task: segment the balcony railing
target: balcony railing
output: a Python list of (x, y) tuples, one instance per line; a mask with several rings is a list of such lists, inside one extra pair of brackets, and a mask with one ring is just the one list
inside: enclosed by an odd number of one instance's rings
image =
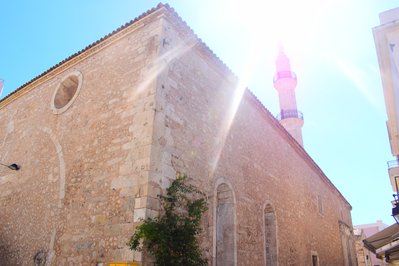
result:
[(275, 117), (279, 120), (285, 119), (288, 118), (298, 118), (303, 120), (303, 113), (301, 111), (295, 110), (281, 110), (281, 112)]
[(399, 159), (390, 161), (387, 162), (388, 168), (389, 169), (390, 169), (394, 168), (399, 167)]
[(295, 73), (291, 71), (282, 71), (278, 72), (274, 75), (273, 82), (275, 82), (280, 79), (286, 78), (290, 78), (297, 79), (297, 77)]
[(394, 192), (398, 193), (398, 187), (399, 169), (399, 158), (395, 159), (397, 160), (388, 161), (387, 163), (388, 167), (388, 171), (392, 188)]

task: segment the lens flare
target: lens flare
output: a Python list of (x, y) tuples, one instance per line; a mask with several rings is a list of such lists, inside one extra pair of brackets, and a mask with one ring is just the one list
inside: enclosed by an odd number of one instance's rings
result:
[(149, 65), (147, 69), (143, 75), (142, 82), (133, 90), (131, 95), (128, 99), (133, 101), (144, 91), (157, 79), (158, 75), (162, 73), (167, 67), (171, 61), (176, 59), (183, 55), (193, 48), (195, 41), (186, 40), (181, 42), (180, 43), (164, 53), (160, 56), (155, 58), (155, 60)]
[(262, 51), (260, 43), (254, 43), (253, 47), (254, 48), (250, 49), (251, 53), (249, 57), (243, 72), (240, 76), (241, 76), (237, 85), (234, 89), (229, 105), (221, 126), (219, 132), (217, 139), (218, 141), (217, 145), (215, 145), (214, 154), (211, 164), (211, 176), (214, 176), (215, 171), (217, 167), (221, 154), (225, 146), (226, 140), (228, 136), (238, 110), (242, 100), (242, 98), (247, 88), (247, 85), (253, 74), (254, 70), (259, 62), (259, 55)]

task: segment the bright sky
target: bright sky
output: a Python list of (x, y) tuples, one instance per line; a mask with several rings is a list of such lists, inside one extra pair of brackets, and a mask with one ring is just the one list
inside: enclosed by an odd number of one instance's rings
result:
[[(378, 13), (396, 7), (396, 1), (390, 0), (302, 0), (278, 0), (274, 1), (254, 0), (239, 1), (229, 0), (204, 0), (198, 1), (177, 0), (168, 2), (207, 45), (240, 77), (244, 77), (253, 92), (274, 115), (279, 112), (277, 93), (273, 87), (274, 63), (279, 42), (283, 43), (293, 70), (298, 75), (297, 98), (298, 107), (304, 114), (305, 121), (303, 132), (305, 149), (353, 206), (353, 224), (372, 223), (381, 218), (386, 224), (394, 223), (391, 212), (392, 191), (389, 182), (386, 161), (392, 160), (385, 124), (386, 115), (373, 36), (371, 29), (379, 24)], [(5, 79), (3, 97), (49, 68), (156, 5), (158, 1), (120, 0), (116, 1), (98, 0), (44, 0), (38, 1), (23, 0), (19, 1), (2, 1), (0, 20), (0, 79)]]

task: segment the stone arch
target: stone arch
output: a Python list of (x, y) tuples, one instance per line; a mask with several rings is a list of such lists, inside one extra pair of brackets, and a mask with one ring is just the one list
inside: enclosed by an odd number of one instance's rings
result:
[[(44, 132), (50, 138), (54, 145), (55, 151), (57, 155), (59, 163), (59, 194), (58, 199), (59, 197), (58, 206), (58, 215), (60, 215), (61, 208), (63, 207), (63, 200), (65, 196), (65, 190), (66, 186), (65, 182), (66, 176), (66, 169), (63, 149), (57, 137), (50, 128), (44, 127), (40, 127), (41, 132)], [(48, 252), (46, 260), (45, 265), (51, 265), (53, 260), (56, 256), (54, 247), (55, 245), (55, 241), (57, 230), (55, 226), (51, 231), (50, 241), (48, 249)]]
[(52, 130), (46, 127), (40, 127), (41, 131), (47, 134), (50, 138), (54, 145), (55, 149), (59, 162), (59, 208), (61, 208), (63, 203), (62, 199), (63, 200), (65, 196), (65, 180), (66, 176), (65, 171), (66, 173), (65, 167), (65, 163), (63, 151), (62, 147), (58, 140), (56, 136), (52, 131)]
[(263, 207), (264, 235), (264, 247), (265, 261), (265, 265), (270, 266), (278, 266), (278, 252), (277, 229), (277, 221), (275, 211), (272, 204), (270, 202), (266, 202)]
[(221, 179), (216, 182), (214, 194), (215, 196), (214, 201), (215, 205), (214, 210), (214, 265), (221, 266), (233, 266), (237, 265), (236, 235), (236, 204), (234, 192), (231, 185), (223, 179)]

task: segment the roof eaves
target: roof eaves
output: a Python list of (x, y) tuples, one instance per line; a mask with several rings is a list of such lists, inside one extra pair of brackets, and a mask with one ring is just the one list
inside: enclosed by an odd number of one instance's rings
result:
[(188, 37), (193, 38), (197, 41), (197, 43), (196, 47), (201, 51), (209, 55), (210, 58), (214, 60), (217, 64), (221, 70), (230, 75), (237, 77), (235, 73), (222, 61), (204, 41), (200, 38), (198, 36), (188, 24), (182, 18), (174, 9), (167, 4), (163, 6), (168, 10), (170, 15), (175, 19), (171, 21), (178, 30), (184, 37)]
[[(251, 91), (247, 87), (246, 91), (247, 95), (252, 98), (253, 102), (268, 116), (274, 126), (278, 128), (279, 130), (289, 142), (319, 174), (324, 182), (326, 182), (333, 190), (335, 192), (347, 203), (350, 208), (353, 208), (350, 204), (342, 194), (335, 186), (316, 163), (311, 157), (304, 149), (285, 129), (276, 119), (270, 112)], [(213, 58), (215, 62), (217, 62), (219, 67), (226, 72), (231, 75), (236, 76), (232, 70), (209, 48), (195, 33), (179, 15), (176, 11), (167, 4), (166, 7), (177, 20), (179, 23), (179, 28), (188, 35), (189, 34), (193, 36), (197, 39), (198, 43), (198, 47), (204, 52), (209, 54), (211, 58)]]
[(101, 43), (130, 26), (134, 24), (142, 19), (147, 16), (163, 8), (171, 9), (168, 4), (159, 3), (157, 6), (147, 11), (130, 21), (122, 25), (110, 33), (106, 35), (98, 40), (90, 44), (84, 48), (68, 57), (48, 69), (39, 75), (30, 80), (19, 87), (0, 100), (0, 104), (19, 92), (29, 85), (38, 80), (59, 67), (63, 65), (67, 62), (73, 59)]
[[(233, 71), (209, 48), (195, 33), (180, 16), (174, 9), (167, 4), (159, 3), (157, 6), (145, 12), (139, 16), (119, 27), (115, 30), (70, 56), (60, 62), (24, 84), (0, 100), (0, 107), (2, 102), (4, 102), (23, 89), (37, 80), (43, 77), (64, 64), (103, 42), (118, 33), (148, 16), (163, 8), (169, 11), (169, 13), (176, 19), (175, 21), (181, 30), (187, 35), (193, 36), (198, 42), (198, 47), (204, 52), (210, 55), (211, 58), (217, 63), (221, 70), (226, 71), (227, 73), (236, 77)], [(270, 112), (248, 88), (246, 92), (253, 101), (269, 118), (273, 125), (280, 129), (279, 131), (283, 134), (293, 147), (302, 154), (305, 158), (334, 190), (344, 199), (347, 204), (351, 207), (349, 203), (309, 155), (283, 127), (274, 117)]]
[(291, 135), (279, 122), (262, 103), (249, 89), (246, 89), (246, 94), (254, 103), (260, 110), (262, 110), (267, 117), (275, 127), (279, 129), (279, 131), (291, 145), (310, 165), (319, 175), (324, 182), (333, 189), (334, 192), (345, 201), (352, 210), (351, 205), (338, 189), (335, 186), (322, 170), (312, 158), (306, 151)]

